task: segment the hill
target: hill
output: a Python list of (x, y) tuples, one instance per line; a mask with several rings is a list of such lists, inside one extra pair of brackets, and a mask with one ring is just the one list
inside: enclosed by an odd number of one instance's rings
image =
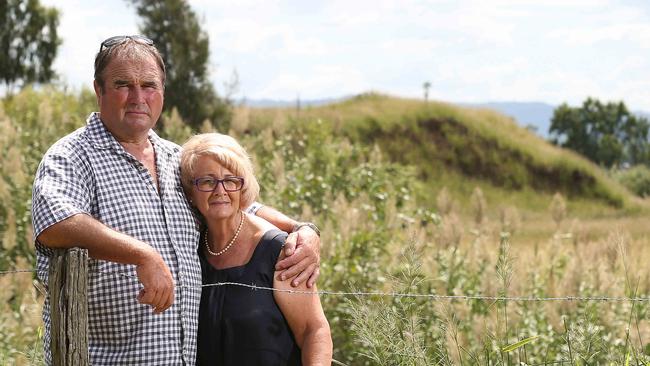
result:
[[(521, 126), (535, 133), (544, 139), (548, 139), (550, 125), (554, 110), (558, 106), (542, 102), (515, 102), (505, 101), (503, 102), (465, 103), (457, 103), (458, 106), (493, 110), (512, 118)], [(292, 101), (268, 99), (248, 99), (238, 102), (242, 105), (255, 108), (274, 108), (291, 107), (295, 108), (297, 104), (297, 100)], [(342, 97), (338, 98), (328, 98), (309, 100), (300, 100), (301, 107), (316, 106), (320, 106), (340, 102), (351, 97)], [(650, 113), (643, 111), (632, 112), (642, 118), (650, 119)]]
[(535, 133), (544, 138), (548, 138), (548, 134), (551, 120), (556, 106), (541, 102), (489, 102), (485, 103), (463, 104), (460, 105), (471, 107), (485, 108), (492, 109), (515, 119), (520, 126), (531, 129)]
[(314, 99), (302, 100), (298, 99), (292, 100), (266, 99), (243, 99), (237, 102), (244, 106), (256, 108), (266, 108), (273, 107), (271, 108), (291, 107), (295, 108), (299, 103), (301, 107), (310, 106), (320, 106), (334, 103), (342, 101), (350, 97), (341, 97), (339, 98), (330, 98)]
[(351, 143), (376, 147), (387, 160), (415, 169), (424, 192), (419, 199), (432, 203), (436, 190), (447, 186), (461, 199), (466, 200), (474, 186), (481, 186), (497, 202), (517, 201), (532, 209), (547, 208), (550, 194), (560, 192), (574, 202), (587, 202), (595, 200), (610, 207), (631, 208), (636, 200), (620, 185), (608, 177), (600, 168), (573, 152), (555, 147), (530, 131), (520, 126), (509, 117), (489, 109), (469, 108), (443, 103), (404, 99), (370, 93), (354, 97), (338, 103), (304, 108), (298, 111), (294, 108), (265, 108), (249, 110), (252, 125), (260, 129), (278, 120), (286, 119), (298, 124), (310, 123), (318, 120), (336, 136), (348, 139)]
[[(458, 103), (459, 106), (474, 108), (491, 109), (513, 118), (522, 127), (528, 128), (543, 138), (547, 138), (551, 120), (555, 106), (547, 103), (539, 102), (506, 102), (464, 103)], [(290, 101), (286, 100), (264, 99), (245, 99), (238, 102), (240, 104), (248, 107), (259, 108), (276, 108), (291, 107), (296, 108), (297, 100)], [(338, 103), (351, 97), (341, 97), (339, 98), (328, 98), (308, 100), (300, 100), (301, 107), (316, 106), (321, 106), (329, 104)]]

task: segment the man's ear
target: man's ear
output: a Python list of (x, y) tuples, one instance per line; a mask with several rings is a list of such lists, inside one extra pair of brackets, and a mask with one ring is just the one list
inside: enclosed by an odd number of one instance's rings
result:
[(103, 87), (99, 85), (98, 81), (96, 80), (94, 80), (93, 85), (96, 96), (97, 101), (97, 105), (100, 106), (101, 104), (100, 100), (103, 93)]

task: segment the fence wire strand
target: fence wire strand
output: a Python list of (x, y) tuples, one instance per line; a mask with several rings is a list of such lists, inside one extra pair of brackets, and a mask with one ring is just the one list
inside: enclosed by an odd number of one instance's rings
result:
[[(229, 286), (236, 286), (248, 288), (254, 291), (272, 291), (297, 295), (339, 296), (346, 297), (383, 297), (406, 298), (426, 298), (433, 301), (450, 300), (471, 300), (488, 301), (541, 302), (563, 301), (620, 302), (650, 302), (650, 297), (620, 297), (598, 296), (566, 296), (546, 297), (524, 296), (502, 296), (480, 295), (451, 295), (408, 293), (373, 291), (337, 291), (321, 290), (315, 291), (287, 289), (280, 289), (252, 284), (247, 284), (235, 282), (219, 282), (196, 286), (178, 285), (177, 288), (187, 288), (185, 289), (212, 287)], [(33, 273), (37, 270), (20, 269), (18, 270), (10, 270), (0, 271), (0, 275), (24, 273)], [(125, 273), (99, 270), (102, 273), (129, 278), (138, 280), (136, 276), (130, 275)]]
[(37, 271), (33, 269), (31, 270), (24, 269), (20, 269), (18, 270), (12, 270), (0, 271), (0, 275), (10, 274), (17, 273), (32, 273)]

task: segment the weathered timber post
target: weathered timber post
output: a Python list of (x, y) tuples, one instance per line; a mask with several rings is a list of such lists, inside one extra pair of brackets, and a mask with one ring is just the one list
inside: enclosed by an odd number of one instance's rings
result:
[(50, 303), (51, 325), (51, 350), (53, 366), (89, 366), (88, 347), (87, 274), (88, 266), (88, 260), (87, 250), (78, 248), (72, 248), (67, 250), (55, 250), (50, 262), (48, 284)]

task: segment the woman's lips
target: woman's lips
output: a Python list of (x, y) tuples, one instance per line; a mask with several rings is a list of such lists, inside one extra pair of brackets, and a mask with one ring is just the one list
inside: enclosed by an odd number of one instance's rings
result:
[(209, 202), (210, 205), (225, 205), (230, 204), (230, 202), (220, 201), (215, 201), (213, 202)]

